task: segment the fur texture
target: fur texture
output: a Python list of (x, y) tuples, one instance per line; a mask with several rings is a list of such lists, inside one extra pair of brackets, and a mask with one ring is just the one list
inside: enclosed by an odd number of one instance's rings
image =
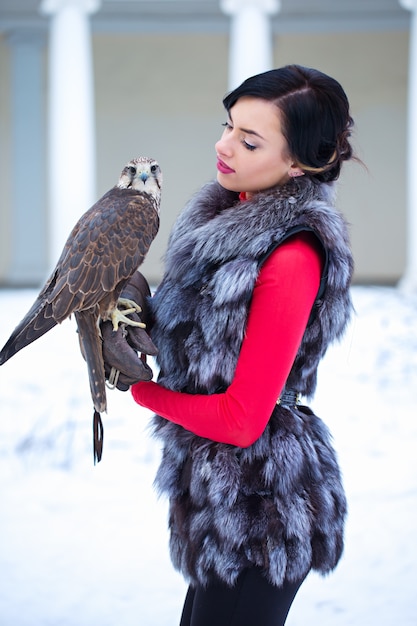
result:
[[(170, 237), (166, 258), (166, 273), (152, 304), (155, 320), (152, 336), (159, 350), (160, 383), (170, 389), (191, 393), (223, 392), (232, 381), (245, 329), (250, 301), (260, 265), (270, 251), (295, 230), (312, 229), (322, 242), (327, 258), (324, 280), (286, 386), (310, 398), (316, 387), (317, 367), (329, 344), (343, 334), (351, 312), (349, 286), (353, 267), (345, 222), (333, 206), (333, 185), (316, 183), (306, 177), (291, 181), (286, 186), (259, 194), (249, 201), (237, 204), (237, 195), (225, 190), (215, 182), (207, 184), (188, 204), (178, 219)], [(273, 584), (299, 580), (312, 568), (325, 573), (335, 567), (343, 550), (343, 525), (346, 512), (346, 503), (338, 466), (327, 428), (307, 407), (289, 408), (278, 404), (263, 434), (253, 445), (245, 449), (209, 441), (159, 417), (155, 416), (155, 432), (164, 442), (164, 453), (155, 484), (170, 497), (171, 556), (174, 564), (192, 584), (206, 585), (213, 575), (232, 585), (243, 568), (254, 564), (260, 566)]]

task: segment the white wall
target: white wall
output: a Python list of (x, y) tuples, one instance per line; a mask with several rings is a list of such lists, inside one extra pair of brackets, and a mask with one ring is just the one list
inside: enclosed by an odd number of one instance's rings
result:
[[(222, 34), (146, 35), (113, 35), (95, 34), (93, 40), (96, 97), (97, 189), (100, 195), (115, 183), (123, 166), (132, 156), (147, 154), (159, 160), (164, 174), (164, 182), (160, 233), (154, 243), (143, 269), (150, 282), (158, 283), (162, 269), (162, 259), (171, 225), (184, 203), (202, 184), (216, 175), (214, 144), (220, 134), (224, 115), (221, 102), (227, 88), (228, 37)], [(406, 32), (362, 33), (353, 34), (281, 35), (275, 39), (275, 62), (277, 66), (293, 62), (317, 67), (338, 79), (347, 90), (356, 124), (354, 140), (359, 157), (365, 162), (367, 169), (358, 164), (348, 164), (340, 182), (340, 207), (350, 220), (357, 281), (392, 282), (401, 276), (405, 264), (406, 168), (406, 108), (408, 36)], [(9, 229), (11, 211), (10, 168), (10, 81), (7, 43), (0, 36), (0, 284), (5, 281), (12, 234)]]

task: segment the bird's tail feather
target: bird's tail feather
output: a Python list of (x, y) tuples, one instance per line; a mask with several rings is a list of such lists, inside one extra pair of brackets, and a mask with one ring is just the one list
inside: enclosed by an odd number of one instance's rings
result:
[(100, 413), (107, 410), (106, 396), (105, 375), (101, 340), (96, 322), (97, 318), (92, 311), (74, 312), (77, 323), (82, 351), (87, 364), (90, 386), (91, 395), (94, 405), (95, 410)]
[(28, 312), (15, 329), (2, 349), (0, 353), (0, 366), (22, 349), (43, 335), (56, 325), (57, 321), (53, 318), (52, 305), (38, 298)]

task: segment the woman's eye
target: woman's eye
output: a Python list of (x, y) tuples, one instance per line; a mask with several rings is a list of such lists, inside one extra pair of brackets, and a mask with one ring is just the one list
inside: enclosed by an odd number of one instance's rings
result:
[(245, 140), (242, 140), (242, 142), (245, 148), (251, 151), (252, 151), (256, 150), (257, 146), (255, 146), (249, 143)]
[[(242, 144), (247, 150), (252, 151), (256, 150), (257, 146), (254, 145), (249, 143), (243, 138), (240, 139), (240, 140)], [(232, 124), (228, 121), (222, 124), (222, 125), (225, 129), (225, 131), (229, 131), (233, 130), (233, 128)]]

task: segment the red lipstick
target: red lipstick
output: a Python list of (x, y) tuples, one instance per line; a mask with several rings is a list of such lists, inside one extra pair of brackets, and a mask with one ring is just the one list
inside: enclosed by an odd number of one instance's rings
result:
[(218, 158), (217, 161), (217, 170), (224, 174), (230, 174), (235, 172), (235, 170), (234, 170), (225, 164), (222, 160)]

